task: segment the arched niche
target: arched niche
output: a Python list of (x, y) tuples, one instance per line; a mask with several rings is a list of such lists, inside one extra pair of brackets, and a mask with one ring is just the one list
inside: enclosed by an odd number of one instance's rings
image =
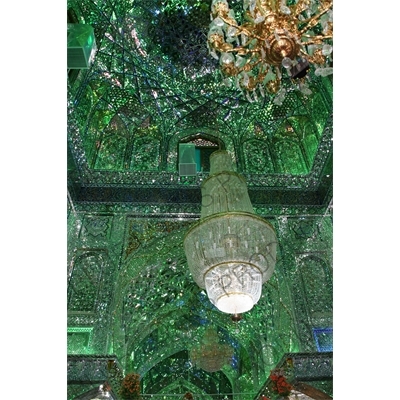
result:
[(119, 115), (115, 114), (103, 132), (100, 138), (95, 142), (96, 150), (96, 156), (94, 160), (94, 169), (105, 170), (121, 170), (124, 168), (125, 154), (129, 135), (124, 122)]
[[(235, 386), (239, 376), (246, 376), (239, 389), (245, 389), (249, 387), (253, 390), (265, 380), (269, 365), (277, 362), (284, 352), (293, 350), (291, 344), (294, 340), (290, 298), (283, 275), (277, 272), (263, 289), (264, 294), (257, 305), (245, 317), (247, 328), (237, 330), (231, 318), (217, 310), (210, 302), (206, 294), (194, 283), (189, 271), (185, 254), (183, 250), (183, 238), (190, 226), (177, 226), (176, 230), (163, 231), (162, 221), (157, 221), (157, 234), (150, 240), (145, 240), (153, 225), (148, 226), (149, 231), (143, 231), (141, 244), (123, 260), (115, 285), (112, 315), (112, 350), (125, 370), (138, 372), (143, 376), (156, 365), (171, 357), (178, 351), (189, 350), (195, 339), (201, 336), (198, 329), (209, 324), (220, 329), (220, 332), (228, 331), (235, 344), (235, 354), (239, 357), (229, 366), (224, 366), (224, 372)], [(264, 348), (260, 350), (260, 343), (274, 343), (274, 348), (264, 357)], [(259, 367), (258, 362), (264, 364)], [(250, 330), (252, 335), (247, 335)]]
[[(157, 170), (159, 165), (160, 141), (160, 134), (157, 124), (152, 116), (139, 108), (136, 99), (121, 100), (117, 109), (109, 106), (113, 101), (113, 96), (120, 97), (121, 93), (115, 88), (106, 93), (100, 92), (97, 83), (93, 82), (93, 93), (92, 97), (96, 100), (87, 118), (85, 133), (82, 138), (89, 166), (94, 169), (111, 170), (137, 170), (143, 157), (144, 169), (149, 170)], [(148, 160), (146, 156), (150, 151), (152, 159)]]
[[(194, 368), (187, 350), (181, 350), (166, 358), (161, 362), (156, 365), (145, 374), (142, 379), (143, 394), (175, 394), (189, 392), (196, 394), (200, 393), (207, 398), (207, 393), (232, 393), (232, 385), (229, 379), (223, 371), (209, 372), (196, 368), (196, 373), (191, 376), (190, 380), (187, 379), (187, 370)], [(168, 377), (172, 372), (177, 379), (172, 384)]]
[(107, 262), (104, 252), (99, 250), (87, 250), (89, 251), (84, 251), (73, 260), (73, 268), (68, 287), (68, 312), (96, 312), (96, 302), (99, 292), (102, 279), (102, 274)]
[(326, 102), (321, 93), (318, 93), (313, 96), (312, 100), (311, 113), (311, 117), (318, 132), (318, 135), (321, 136), (326, 125), (326, 122), (331, 111), (330, 108), (327, 107)]
[(160, 157), (160, 141), (154, 138), (144, 137), (139, 137), (134, 139), (133, 144), (132, 159), (131, 157), (130, 169), (137, 171), (156, 171), (159, 169)]
[(328, 262), (324, 259), (315, 255), (307, 255), (302, 257), (299, 263), (300, 280), (303, 290), (306, 305), (311, 324), (314, 328), (327, 327), (331, 327), (332, 325), (333, 302), (332, 281), (332, 274)]
[(302, 174), (308, 174), (311, 170), (318, 147), (320, 136), (314, 122), (308, 116), (296, 116), (290, 118), (278, 127), (272, 140), (272, 146), (273, 150), (272, 155), (275, 162), (276, 172), (281, 173), (297, 175)]
[[(230, 137), (223, 137), (221, 132), (205, 128), (206, 129), (191, 129), (175, 133), (168, 141), (168, 148), (167, 169), (174, 172), (179, 170), (179, 144), (194, 143), (197, 148), (203, 153), (203, 158), (208, 164), (209, 155), (212, 151), (221, 149), (230, 151), (234, 155), (235, 151)], [(205, 171), (204, 166), (202, 171)]]
[(309, 172), (307, 166), (301, 147), (297, 140), (293, 140), (288, 138), (285, 138), (275, 142), (274, 147), (277, 163), (278, 170), (277, 172), (285, 174), (291, 174), (295, 175), (306, 174)]
[[(185, 137), (180, 140), (178, 144), (193, 144), (195, 149), (194, 156), (195, 154), (196, 172), (210, 172), (210, 156), (214, 151), (219, 150), (225, 150), (225, 145), (222, 140), (215, 136), (205, 133), (197, 133)], [(178, 147), (178, 165), (183, 156), (180, 152), (180, 147)]]
[(319, 143), (319, 140), (321, 136), (313, 120), (312, 120), (307, 116), (295, 116), (290, 118), (286, 121), (285, 126), (286, 131), (292, 130), (293, 134), (296, 136), (305, 160), (308, 170), (310, 170), (314, 161), (315, 155), (316, 155)]
[(243, 149), (245, 161), (245, 167), (247, 173), (275, 173), (274, 168), (267, 141), (265, 140), (254, 139), (245, 141), (243, 145)]

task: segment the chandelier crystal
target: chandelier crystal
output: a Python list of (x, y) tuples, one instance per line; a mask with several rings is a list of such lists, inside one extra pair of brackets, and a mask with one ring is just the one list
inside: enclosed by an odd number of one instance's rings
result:
[(229, 86), (233, 84), (244, 92), (249, 101), (257, 100), (259, 93), (263, 98), (267, 93), (276, 95), (274, 100), (275, 104), (282, 104), (286, 90), (282, 85), (282, 76), (287, 75), (295, 88), (307, 95), (311, 93), (306, 82), (307, 72), (313, 64), (316, 76), (326, 76), (332, 74), (333, 4), (331, 0), (243, 0), (244, 22), (240, 26), (235, 18), (235, 13), (229, 6), (227, 0), (212, 0), (211, 9), (211, 21), (207, 43), (211, 55), (219, 61), (225, 84)]
[(265, 220), (255, 214), (248, 193), (246, 183), (242, 176), (233, 171), (231, 158), (228, 152), (220, 150), (212, 153), (210, 157), (210, 176), (201, 184), (202, 203), (200, 220), (189, 229), (184, 239), (184, 247), (190, 271), (194, 280), (200, 288), (205, 288), (210, 301), (222, 312), (232, 314), (240, 314), (250, 310), (260, 299), (262, 286), (271, 276), (275, 267), (276, 249), (276, 237), (273, 227)]

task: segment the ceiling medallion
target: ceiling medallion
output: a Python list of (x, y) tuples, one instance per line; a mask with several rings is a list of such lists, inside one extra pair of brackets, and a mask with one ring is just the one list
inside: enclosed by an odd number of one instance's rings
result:
[(235, 12), (229, 8), (227, 0), (212, 0), (210, 25), (207, 44), (211, 55), (219, 61), (222, 74), (225, 78), (224, 83), (229, 86), (233, 84), (244, 92), (250, 102), (258, 99), (257, 93), (264, 97), (267, 93), (275, 95), (274, 103), (282, 104), (286, 91), (281, 84), (283, 75), (287, 75), (293, 86), (306, 95), (311, 93), (305, 79), (311, 63), (315, 68), (315, 76), (326, 76), (332, 74), (333, 2), (329, 0), (243, 0), (244, 23), (240, 26), (235, 19)]

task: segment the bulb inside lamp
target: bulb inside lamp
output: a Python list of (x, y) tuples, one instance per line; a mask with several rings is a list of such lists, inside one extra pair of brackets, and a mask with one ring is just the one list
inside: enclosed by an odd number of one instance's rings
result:
[(240, 314), (249, 311), (258, 301), (261, 295), (262, 283), (262, 274), (256, 267), (246, 264), (227, 263), (222, 265), (217, 266), (205, 274), (205, 285), (208, 296), (210, 300), (220, 311), (231, 314)]

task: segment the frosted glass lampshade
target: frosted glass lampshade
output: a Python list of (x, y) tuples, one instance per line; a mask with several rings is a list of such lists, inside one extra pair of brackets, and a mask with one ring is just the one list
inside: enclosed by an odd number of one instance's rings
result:
[(231, 314), (239, 314), (250, 310), (258, 301), (261, 295), (262, 283), (262, 274), (258, 269), (250, 264), (231, 263), (227, 263), (216, 266), (205, 274), (205, 286), (209, 299), (217, 308), (223, 312)]
[(230, 154), (225, 151), (216, 151), (210, 156), (211, 168), (210, 175), (202, 184), (202, 199), (201, 218), (187, 233), (184, 240), (184, 247), (190, 270), (194, 280), (201, 288), (205, 288), (210, 301), (222, 312), (233, 314), (239, 314), (250, 310), (260, 299), (263, 284), (271, 277), (275, 266), (276, 250), (276, 237), (273, 227), (265, 220), (254, 213), (247, 190), (246, 184), (243, 178), (232, 170)]

